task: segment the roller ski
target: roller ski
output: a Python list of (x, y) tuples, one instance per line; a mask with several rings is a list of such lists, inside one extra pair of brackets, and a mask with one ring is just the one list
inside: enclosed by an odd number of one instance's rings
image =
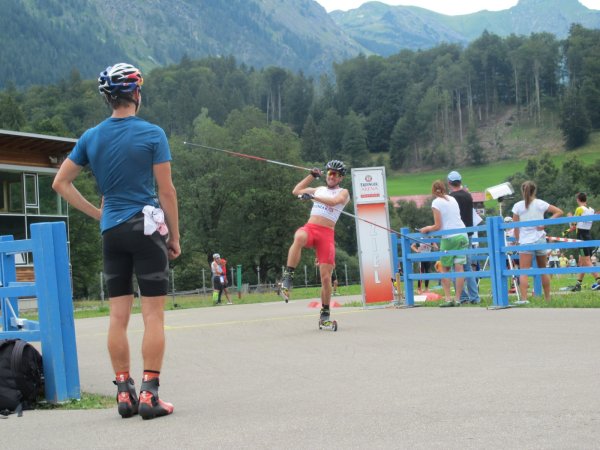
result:
[(117, 386), (117, 397), (118, 411), (122, 418), (129, 418), (139, 413), (138, 410), (139, 403), (133, 379), (121, 377), (112, 382)]
[(293, 282), (293, 273), (286, 270), (283, 274), (281, 285), (280, 294), (284, 301), (288, 304), (290, 297), (290, 292), (292, 288)]
[(328, 329), (333, 331), (337, 331), (338, 326), (337, 321), (333, 320), (332, 322), (330, 319), (330, 312), (328, 307), (326, 308), (323, 307), (320, 312), (319, 327), (320, 331), (322, 329)]

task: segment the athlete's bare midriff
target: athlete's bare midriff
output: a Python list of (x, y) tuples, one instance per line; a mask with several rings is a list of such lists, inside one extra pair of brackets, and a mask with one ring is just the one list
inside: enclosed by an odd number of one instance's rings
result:
[(321, 216), (313, 215), (311, 215), (308, 221), (308, 223), (326, 227), (332, 229), (336, 228), (335, 227), (335, 222)]

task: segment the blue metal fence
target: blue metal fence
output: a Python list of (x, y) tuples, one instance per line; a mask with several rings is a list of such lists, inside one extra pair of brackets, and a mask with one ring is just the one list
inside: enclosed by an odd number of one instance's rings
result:
[[(74, 323), (72, 296), (70, 280), (65, 222), (31, 224), (31, 239), (15, 241), (11, 236), (0, 236), (0, 298), (2, 331), (0, 331), (0, 339), (19, 338), (30, 342), (40, 340), (41, 344), (45, 381), (45, 394), (48, 401), (53, 403), (80, 398), (80, 386)], [(15, 254), (32, 252), (34, 265), (35, 282), (16, 282)], [(27, 320), (19, 316), (19, 297), (36, 297), (38, 303), (39, 321)]]
[[(438, 231), (426, 234), (411, 232), (406, 228), (402, 228), (399, 235), (391, 235), (394, 252), (394, 265), (397, 269), (402, 267), (406, 306), (414, 306), (414, 289), (413, 285), (415, 280), (431, 280), (475, 277), (480, 278), (491, 278), (492, 306), (501, 308), (510, 306), (508, 292), (508, 280), (513, 276), (526, 275), (534, 277), (534, 295), (542, 295), (541, 274), (572, 274), (600, 272), (598, 267), (537, 268), (533, 257), (533, 266), (529, 269), (510, 269), (507, 265), (507, 256), (510, 252), (562, 249), (577, 249), (585, 247), (600, 247), (600, 240), (569, 242), (551, 242), (533, 245), (507, 245), (505, 234), (506, 230), (526, 226), (547, 226), (579, 222), (594, 222), (600, 220), (600, 215), (566, 217), (534, 221), (504, 223), (500, 216), (488, 217), (485, 225), (463, 229)], [(472, 272), (460, 272), (419, 274), (413, 271), (413, 262), (428, 261), (436, 261), (442, 256), (467, 255), (477, 262), (486, 261), (489, 269)], [(478, 247), (464, 250), (424, 253), (422, 254), (411, 252), (410, 246), (413, 241), (426, 243), (439, 242), (442, 235), (458, 232), (472, 232), (477, 232), (479, 236), (475, 241), (479, 243)]]

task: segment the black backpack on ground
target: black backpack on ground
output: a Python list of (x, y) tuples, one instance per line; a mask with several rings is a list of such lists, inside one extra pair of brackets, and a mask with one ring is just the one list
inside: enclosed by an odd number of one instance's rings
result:
[(5, 415), (15, 412), (21, 417), (23, 409), (34, 409), (38, 396), (43, 394), (44, 384), (42, 359), (40, 353), (30, 344), (20, 339), (5, 339), (0, 341), (0, 414)]

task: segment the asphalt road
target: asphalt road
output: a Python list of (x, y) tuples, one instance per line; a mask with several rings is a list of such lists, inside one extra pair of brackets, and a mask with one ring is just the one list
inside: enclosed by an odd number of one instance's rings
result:
[[(175, 414), (147, 422), (139, 418), (121, 419), (115, 410), (58, 411), (38, 410), (0, 420), (0, 449), (147, 449), (151, 448), (228, 449), (393, 449), (475, 449), (600, 448), (600, 309), (516, 309), (492, 311), (477, 307), (392, 309), (335, 308), (332, 315), (340, 323), (338, 332), (317, 329), (318, 310), (308, 307), (309, 300), (289, 302), (230, 306), (166, 312), (167, 348), (161, 380), (161, 398), (175, 404)], [(115, 395), (115, 389), (106, 347), (107, 318), (82, 319), (76, 322), (82, 391)], [(141, 377), (140, 347), (143, 328), (140, 316), (133, 316), (130, 325), (133, 375), (137, 382)], [(340, 301), (357, 300), (349, 296)]]

